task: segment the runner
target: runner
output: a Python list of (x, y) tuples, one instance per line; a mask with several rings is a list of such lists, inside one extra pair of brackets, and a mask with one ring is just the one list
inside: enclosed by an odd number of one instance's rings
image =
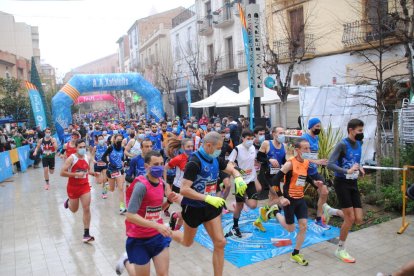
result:
[(257, 208), (258, 194), (261, 190), (261, 186), (257, 179), (255, 167), (256, 152), (253, 143), (254, 135), (252, 131), (248, 130), (244, 130), (242, 133), (242, 144), (235, 147), (228, 159), (232, 163), (243, 171), (243, 179), (247, 186), (246, 192), (242, 195), (235, 195), (236, 199), (236, 203), (233, 215), (233, 225), (229, 232), (224, 236), (226, 237), (235, 236), (242, 239), (242, 235), (238, 224), (241, 212), (245, 204), (251, 209)]
[(163, 140), (163, 136), (162, 134), (158, 132), (158, 127), (156, 123), (152, 123), (151, 126), (151, 131), (147, 136), (146, 138), (148, 138), (152, 141), (153, 145), (153, 150), (158, 151), (159, 151), (163, 148), (162, 145)]
[[(182, 180), (184, 175), (184, 170), (188, 160), (189, 156), (191, 156), (193, 152), (193, 140), (185, 138), (181, 140), (170, 138), (167, 145), (168, 151), (168, 155), (172, 156), (174, 151), (181, 149), (181, 154), (177, 155), (168, 161), (168, 162), (165, 166), (164, 175), (164, 179), (166, 179), (168, 170), (175, 168), (175, 177), (172, 184), (171, 188), (168, 186), (166, 186), (166, 195), (169, 195), (170, 189), (175, 193), (179, 194)], [(182, 217), (181, 212), (173, 212), (170, 217), (170, 228), (173, 230), (177, 230), (181, 228), (182, 224)], [(168, 203), (172, 204), (171, 202)]]
[(344, 221), (341, 228), (338, 247), (335, 252), (336, 257), (346, 263), (355, 263), (355, 258), (348, 254), (345, 248), (345, 242), (349, 232), (353, 224), (361, 224), (363, 217), (361, 201), (357, 181), (359, 174), (365, 175), (365, 171), (360, 165), (361, 159), (364, 122), (358, 119), (353, 119), (349, 121), (347, 126), (348, 136), (338, 143), (329, 159), (328, 168), (335, 172), (334, 186), (344, 217)]
[(76, 141), (76, 146), (77, 152), (68, 157), (65, 161), (60, 173), (61, 177), (68, 177), (67, 191), (68, 197), (64, 204), (64, 207), (74, 213), (76, 213), (79, 207), (79, 200), (83, 210), (83, 219), (84, 229), (83, 242), (86, 243), (94, 241), (94, 237), (90, 235), (89, 230), (91, 218), (90, 207), (91, 200), (90, 189), (88, 178), (88, 174), (94, 175), (92, 167), (93, 163), (89, 161), (86, 155), (86, 143), (82, 138)]
[(214, 276), (222, 275), (224, 262), (224, 248), (226, 241), (223, 234), (220, 214), (225, 203), (225, 200), (216, 196), (216, 189), (219, 169), (235, 177), (236, 194), (243, 195), (246, 190), (247, 186), (240, 174), (230, 162), (217, 158), (220, 154), (223, 141), (220, 134), (216, 132), (212, 132), (205, 135), (202, 147), (190, 157), (185, 169), (180, 192), (184, 197), (182, 201), (182, 206), (183, 210), (182, 214), (184, 222), (184, 232), (177, 231), (174, 240), (185, 246), (191, 246), (193, 242), (199, 225), (203, 224), (214, 245), (213, 258)]
[(57, 142), (55, 138), (51, 137), (51, 129), (46, 127), (45, 132), (45, 137), (40, 139), (39, 140), (33, 154), (35, 157), (40, 148), (42, 155), (42, 163), (44, 171), (44, 176), (45, 182), (44, 189), (47, 190), (50, 188), (49, 184), (49, 173), (52, 174), (54, 173), (55, 165), (55, 156), (58, 146), (57, 147)]
[[(299, 228), (299, 232), (296, 237), (296, 243), (293, 251), (290, 256), (290, 260), (304, 266), (308, 266), (308, 261), (304, 258), (303, 254), (299, 254), (299, 252), (305, 239), (305, 235), (307, 230), (307, 222), (308, 214), (307, 205), (304, 196), (304, 190), (305, 182), (314, 182), (314, 184), (321, 184), (319, 180), (312, 180), (307, 174), (309, 164), (308, 160), (303, 159), (303, 153), (310, 153), (310, 146), (308, 141), (300, 137), (294, 144), (296, 156), (288, 160), (277, 173), (271, 183), (271, 185), (276, 187), (269, 190), (276, 195), (278, 195), (278, 201), (281, 206), (283, 206), (284, 216), (280, 214), (278, 208), (273, 209), (273, 213), (283, 228), (284, 228), (289, 232), (295, 232), (295, 216), (298, 221)], [(283, 193), (281, 192), (280, 183), (284, 177)]]
[(107, 180), (106, 172), (107, 168), (107, 164), (103, 161), (102, 157), (108, 148), (105, 142), (104, 138), (102, 134), (101, 134), (97, 136), (98, 140), (98, 143), (92, 149), (91, 156), (94, 160), (94, 169), (96, 180), (96, 182), (100, 185), (102, 185), (102, 198), (105, 199), (107, 198), (107, 188), (106, 184)]
[(73, 154), (77, 152), (76, 145), (76, 141), (81, 138), (79, 132), (75, 131), (72, 131), (71, 135), (71, 139), (65, 144), (63, 146), (61, 153), (63, 158), (66, 159)]
[(164, 169), (163, 165), (164, 161), (160, 153), (155, 151), (150, 151), (145, 157), (145, 166), (147, 173), (136, 178), (131, 184), (126, 193), (126, 198), (128, 209), (125, 222), (127, 235), (126, 248), (127, 254), (122, 256), (118, 262), (116, 268), (117, 275), (121, 275), (125, 266), (130, 275), (145, 276), (150, 274), (150, 261), (153, 261), (157, 275), (168, 275), (169, 265), (169, 248), (172, 232), (170, 228), (164, 225), (161, 215), (164, 193), (164, 184), (162, 177)]
[[(332, 213), (343, 218), (343, 214), (342, 211), (332, 208), (326, 203), (328, 198), (329, 191), (326, 184), (324, 177), (319, 174), (317, 169), (318, 165), (327, 166), (327, 159), (318, 159), (319, 143), (319, 135), (321, 128), (321, 122), (319, 118), (311, 118), (308, 123), (308, 133), (303, 134), (302, 137), (310, 143), (311, 152), (308, 156), (304, 157), (310, 161), (308, 174), (312, 179), (321, 181), (324, 185), (316, 186), (312, 185), (318, 192), (319, 196), (317, 206), (317, 215), (315, 223), (319, 226), (324, 229), (329, 229), (330, 225), (325, 224), (329, 222), (330, 215), (328, 215), (328, 209)], [(321, 219), (323, 214), (325, 214), (328, 216), (325, 220), (325, 222)]]
[[(226, 200), (230, 192), (231, 186), (230, 180), (230, 176), (221, 170), (219, 173), (219, 178), (218, 183), (217, 190), (219, 193), (220, 191), (219, 196)], [(222, 144), (221, 152), (219, 157), (223, 159), (228, 160), (229, 155), (230, 155), (234, 148), (234, 145), (230, 137), (230, 134), (228, 134), (223, 130), (219, 130), (218, 133), (220, 133), (222, 137), (223, 141), (223, 146)], [(227, 207), (223, 205), (223, 213), (228, 213)]]
[(259, 208), (259, 218), (254, 222), (254, 226), (259, 230), (263, 232), (267, 230), (262, 226), (262, 221), (266, 222), (268, 218), (273, 212), (275, 207), (277, 209), (276, 201), (277, 197), (270, 190), (272, 184), (273, 178), (277, 173), (286, 161), (285, 136), (285, 131), (283, 127), (274, 127), (272, 130), (273, 139), (263, 141), (257, 155), (257, 160), (261, 163), (259, 177), (259, 182), (263, 185), (265, 189), (269, 188), (269, 197), (268, 204), (263, 207)]
[(126, 210), (124, 199), (124, 170), (123, 166), (124, 156), (124, 150), (122, 144), (123, 137), (121, 134), (117, 134), (112, 137), (114, 142), (111, 146), (110, 145), (102, 156), (102, 160), (108, 164), (108, 168), (106, 174), (108, 178), (109, 186), (109, 190), (113, 193), (116, 184), (118, 188), (120, 204), (120, 214), (125, 214)]
[(146, 172), (144, 159), (146, 154), (152, 150), (153, 145), (151, 140), (147, 138), (145, 138), (141, 143), (140, 150), (141, 148), (141, 154), (136, 156), (135, 157), (131, 159), (129, 168), (126, 172), (126, 176), (125, 177), (127, 182), (132, 183), (135, 178), (141, 175), (145, 175)]

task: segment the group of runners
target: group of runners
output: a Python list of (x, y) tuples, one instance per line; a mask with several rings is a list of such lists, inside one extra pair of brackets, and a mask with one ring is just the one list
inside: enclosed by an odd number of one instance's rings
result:
[[(230, 136), (230, 130), (219, 122), (208, 124), (203, 127), (191, 122), (181, 126), (177, 121), (147, 123), (142, 121), (132, 125), (110, 124), (92, 124), (85, 140), (75, 129), (65, 129), (65, 135), (71, 137), (59, 150), (56, 139), (51, 136), (51, 129), (46, 129), (44, 138), (40, 139), (35, 150), (41, 152), (46, 190), (50, 188), (49, 175), (53, 173), (55, 166), (55, 155), (61, 155), (65, 160), (59, 175), (68, 178), (67, 189), (68, 198), (64, 203), (64, 207), (75, 213), (82, 204), (84, 229), (83, 242), (92, 242), (95, 238), (89, 234), (91, 194), (88, 175), (94, 176), (102, 191), (102, 198), (106, 200), (108, 191), (118, 190), (120, 214), (126, 216), (126, 252), (120, 257), (115, 270), (120, 276), (126, 267), (129, 275), (150, 275), (150, 260), (154, 263), (157, 275), (168, 275), (169, 265), (169, 245), (172, 240), (184, 246), (191, 246), (200, 225), (204, 226), (213, 243), (213, 263), (214, 275), (222, 275), (224, 263), (224, 249), (227, 238), (243, 238), (243, 233), (238, 224), (243, 209), (254, 209), (258, 207), (259, 195), (268, 192), (268, 198), (263, 206), (259, 208), (259, 217), (252, 223), (258, 231), (266, 232), (263, 223), (274, 219), (289, 232), (296, 232), (295, 217), (299, 229), (293, 251), (290, 255), (290, 260), (301, 265), (308, 265), (308, 261), (300, 251), (306, 236), (308, 221), (308, 210), (303, 194), (307, 182), (318, 191), (317, 214), (314, 223), (323, 230), (331, 228), (328, 224), (331, 216), (343, 217), (338, 247), (334, 253), (337, 258), (346, 263), (354, 263), (355, 259), (345, 250), (345, 242), (352, 225), (362, 222), (362, 209), (357, 183), (358, 177), (365, 174), (361, 165), (361, 151), (364, 123), (358, 119), (351, 119), (347, 126), (348, 136), (339, 142), (328, 160), (318, 158), (318, 136), (322, 127), (319, 118), (311, 118), (308, 123), (308, 130), (304, 135), (293, 140), (293, 152), (289, 152), (286, 142), (285, 130), (281, 127), (273, 127), (266, 140), (266, 128), (258, 126), (252, 131), (246, 128), (242, 131), (240, 141), (233, 141)], [(327, 182), (318, 172), (318, 166), (326, 166), (335, 173), (334, 187), (341, 209), (334, 209), (327, 204), (328, 192)], [(223, 233), (221, 214), (233, 211), (233, 225), (228, 233)], [(232, 189), (235, 196), (233, 208), (226, 207), (226, 200)], [(170, 204), (178, 204), (182, 210), (169, 214)], [(162, 214), (170, 217), (169, 223), (164, 223)]]

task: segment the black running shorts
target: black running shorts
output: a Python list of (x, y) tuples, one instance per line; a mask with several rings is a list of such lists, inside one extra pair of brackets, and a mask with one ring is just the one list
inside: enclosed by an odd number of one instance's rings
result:
[(50, 170), (54, 170), (55, 166), (55, 158), (42, 158), (42, 162), (43, 168), (44, 168), (48, 167)]
[(182, 215), (183, 219), (187, 225), (193, 228), (197, 228), (197, 227), (205, 222), (209, 221), (221, 215), (222, 211), (222, 207), (218, 208), (215, 208), (215, 207), (208, 204), (204, 207), (198, 208), (187, 205), (182, 205)]
[(306, 202), (304, 198), (298, 199), (288, 198), (290, 202), (290, 204), (286, 206), (283, 207), (285, 219), (287, 224), (294, 224), (294, 217), (296, 216), (297, 220), (302, 219), (307, 219), (308, 217), (308, 211)]
[[(247, 199), (253, 199), (257, 200), (258, 198), (258, 194), (256, 189), (255, 182), (254, 181), (247, 183), (247, 188), (245, 194), (246, 196), (247, 194)], [(236, 197), (236, 202), (243, 202), (245, 201), (245, 197), (237, 194), (235, 197)]]
[(358, 190), (357, 180), (348, 179), (340, 178), (335, 177), (334, 182), (334, 186), (336, 194), (341, 208), (362, 208), (362, 206), (360, 197), (359, 188)]

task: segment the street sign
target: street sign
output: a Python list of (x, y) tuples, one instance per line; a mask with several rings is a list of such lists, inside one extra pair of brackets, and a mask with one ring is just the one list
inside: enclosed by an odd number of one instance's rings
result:
[(264, 97), (263, 86), (263, 81), (262, 66), (263, 54), (262, 43), (260, 35), (260, 9), (258, 4), (250, 4), (246, 6), (246, 18), (248, 38), (249, 58), (247, 61), (247, 65), (250, 71), (250, 80), (249, 85), (254, 89), (255, 93), (255, 97)]
[(275, 85), (275, 81), (273, 77), (269, 76), (267, 77), (266, 77), (264, 82), (266, 87), (270, 89), (273, 89)]

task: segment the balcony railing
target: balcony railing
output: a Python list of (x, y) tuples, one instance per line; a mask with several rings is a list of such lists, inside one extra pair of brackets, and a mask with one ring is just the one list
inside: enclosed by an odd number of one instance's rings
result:
[(404, 27), (402, 22), (397, 21), (390, 16), (388, 16), (380, 20), (376, 19), (361, 20), (348, 23), (344, 24), (344, 31), (342, 41), (345, 47), (349, 47), (358, 46), (368, 43), (374, 42), (383, 39), (394, 37), (402, 31)]
[(221, 56), (216, 60), (209, 60), (205, 63), (203, 64), (202, 69), (204, 69), (202, 74), (205, 75), (210, 75), (216, 73), (220, 73), (228, 71), (243, 70), (247, 69), (246, 68), (246, 59), (244, 51), (240, 51), (236, 54), (226, 54)]
[(193, 76), (189, 76), (188, 78), (186, 77), (181, 77), (174, 79), (170, 80), (170, 89), (174, 90), (176, 89), (180, 89), (187, 88), (188, 80), (189, 78), (190, 82), (190, 87), (191, 89), (196, 82), (196, 78)]
[(299, 42), (294, 41), (288, 38), (287, 39), (277, 40), (273, 42), (273, 50), (281, 61), (286, 60), (294, 60), (300, 58), (310, 58), (315, 55), (314, 36), (313, 34), (305, 34)]
[(197, 21), (199, 27), (198, 28), (199, 35), (203, 36), (207, 36), (212, 34), (213, 33), (213, 29), (212, 25), (213, 21), (212, 15), (211, 14), (202, 18)]
[(183, 11), (175, 17), (172, 20), (172, 28), (173, 28), (179, 25), (192, 17), (196, 15), (195, 6), (196, 5), (193, 5)]
[(222, 7), (214, 12), (213, 13), (213, 19), (214, 27), (217, 28), (224, 28), (229, 26), (233, 24), (234, 22), (233, 16), (232, 13), (232, 8), (230, 3), (227, 3)]

